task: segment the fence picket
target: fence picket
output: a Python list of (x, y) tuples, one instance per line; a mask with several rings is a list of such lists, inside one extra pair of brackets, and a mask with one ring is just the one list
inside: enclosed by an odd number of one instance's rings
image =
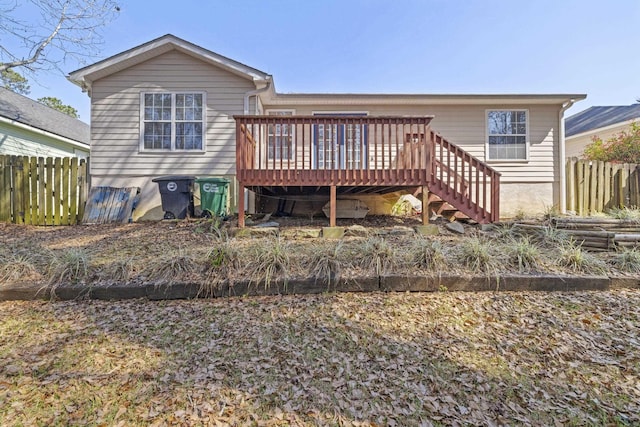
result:
[(21, 156), (11, 156), (11, 162), (13, 174), (12, 180), (14, 184), (13, 199), (13, 214), (14, 222), (20, 224), (24, 224), (24, 214), (23, 191), (22, 192), (23, 180), (22, 167), (23, 165)]
[(567, 192), (566, 209), (574, 211), (579, 215), (585, 215), (608, 210), (617, 207), (637, 207), (640, 203), (640, 165), (634, 164), (617, 164), (584, 160), (579, 160), (575, 158), (567, 159), (566, 188)]
[(39, 214), (38, 205), (38, 159), (32, 156), (29, 161), (30, 190), (31, 209), (30, 216), (31, 220), (30, 224), (34, 225), (38, 225), (38, 218)]
[(61, 224), (65, 225), (69, 225), (69, 158), (63, 158), (62, 161), (61, 178), (62, 182), (61, 205)]
[(38, 201), (39, 199), (38, 208), (38, 225), (46, 225), (46, 189), (45, 160), (44, 158), (40, 157), (38, 159)]
[(85, 159), (79, 162), (78, 158), (52, 158), (0, 155), (0, 221), (36, 225), (65, 225), (76, 224), (81, 219), (82, 212), (86, 198), (86, 191), (89, 180), (86, 175), (88, 170)]

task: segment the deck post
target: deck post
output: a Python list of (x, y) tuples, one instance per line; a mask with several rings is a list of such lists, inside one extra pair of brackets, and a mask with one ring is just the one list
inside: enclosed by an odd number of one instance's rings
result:
[(245, 228), (245, 217), (244, 213), (245, 209), (245, 204), (244, 199), (245, 188), (243, 184), (239, 182), (238, 187), (238, 204), (237, 202), (238, 210), (238, 228)]
[(422, 220), (422, 224), (424, 225), (428, 225), (429, 223), (429, 191), (428, 186), (422, 186), (422, 215), (421, 213)]
[(335, 227), (336, 225), (336, 193), (337, 193), (335, 185), (331, 185), (330, 188), (330, 227)]

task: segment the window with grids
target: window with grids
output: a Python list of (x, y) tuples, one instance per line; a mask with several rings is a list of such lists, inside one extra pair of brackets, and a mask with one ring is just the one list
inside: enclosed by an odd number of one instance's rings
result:
[(487, 111), (487, 118), (488, 146), (488, 160), (527, 160), (527, 155), (528, 127), (526, 110), (502, 110), (498, 111)]
[[(289, 160), (293, 159), (294, 138), (294, 132), (295, 126), (293, 125), (282, 123), (284, 124), (269, 124), (268, 129), (268, 160)], [(293, 111), (286, 110), (288, 111), (267, 111), (267, 115), (272, 116), (289, 116), (293, 115)]]
[(141, 148), (146, 151), (202, 151), (204, 146), (205, 110), (204, 93), (143, 93), (142, 98), (142, 111)]

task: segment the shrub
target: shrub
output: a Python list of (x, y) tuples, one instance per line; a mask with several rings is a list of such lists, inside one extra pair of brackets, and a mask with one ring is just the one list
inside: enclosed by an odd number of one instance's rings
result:
[(627, 131), (623, 131), (604, 142), (598, 137), (593, 137), (593, 142), (586, 147), (584, 151), (584, 157), (589, 160), (595, 160), (608, 162), (631, 163), (640, 163), (640, 124), (633, 122)]

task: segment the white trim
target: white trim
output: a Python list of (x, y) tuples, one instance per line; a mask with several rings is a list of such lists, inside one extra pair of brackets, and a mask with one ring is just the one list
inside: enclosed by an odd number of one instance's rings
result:
[[(141, 91), (139, 105), (139, 148), (138, 152), (141, 154), (161, 154), (180, 153), (178, 154), (192, 153), (196, 154), (201, 153), (205, 153), (207, 142), (206, 138), (207, 134), (207, 99), (205, 91), (184, 91), (186, 90), (176, 91), (152, 90), (150, 91)], [(144, 97), (148, 94), (171, 94), (171, 145), (170, 149), (149, 149), (144, 147)], [(175, 146), (176, 105), (175, 98), (179, 94), (197, 94), (202, 95), (202, 149), (176, 149)]]
[(498, 104), (506, 106), (511, 105), (561, 105), (571, 99), (580, 100), (585, 99), (586, 95), (577, 94), (573, 95), (556, 94), (552, 95), (542, 94), (538, 95), (530, 94), (457, 94), (351, 94), (347, 93), (341, 94), (276, 94), (266, 93), (261, 95), (264, 105), (310, 106), (327, 105), (335, 106), (378, 105), (488, 105)]
[[(485, 161), (489, 163), (527, 163), (530, 159), (530, 121), (531, 119), (529, 109), (517, 108), (510, 109), (508, 108), (491, 108), (485, 110), (484, 126), (485, 130)], [(525, 159), (519, 158), (492, 159), (490, 158), (489, 141), (490, 136), (488, 127), (488, 118), (489, 112), (526, 112), (526, 120), (525, 124), (526, 128), (525, 141)], [(523, 134), (514, 134), (518, 136)]]
[(36, 133), (45, 136), (55, 139), (68, 144), (74, 147), (85, 149), (86, 151), (90, 151), (90, 144), (85, 144), (57, 134), (44, 130), (31, 126), (27, 125), (23, 123), (0, 116), (0, 122), (6, 123), (30, 132)]
[(566, 184), (566, 152), (565, 123), (564, 114), (568, 109), (572, 107), (576, 100), (571, 100), (563, 104), (558, 113), (558, 125), (559, 131), (558, 142), (559, 148), (558, 150), (557, 165), (559, 173), (559, 210), (561, 214), (566, 214), (566, 191), (567, 193)]

